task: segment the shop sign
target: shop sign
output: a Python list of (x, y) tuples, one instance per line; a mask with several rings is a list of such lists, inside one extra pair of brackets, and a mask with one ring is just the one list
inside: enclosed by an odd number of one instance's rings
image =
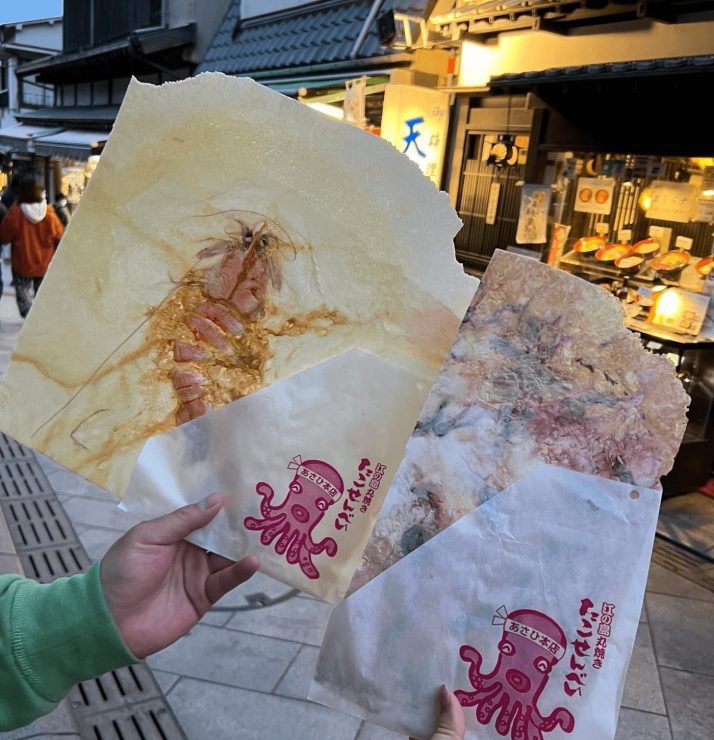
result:
[(668, 221), (680, 223), (688, 223), (694, 214), (696, 203), (697, 190), (695, 186), (688, 183), (678, 183), (661, 180), (656, 180), (651, 183), (651, 204), (646, 214), (647, 219)]
[(609, 215), (612, 209), (614, 187), (615, 179), (609, 178), (579, 178), (577, 185), (574, 209), (576, 211), (594, 214), (605, 215)]
[(433, 89), (410, 85), (398, 84), (386, 85), (381, 130), (381, 137), (389, 141), (420, 167), (421, 171), (439, 187), (441, 182), (449, 113), (449, 95)]
[(532, 185), (524, 184), (521, 189), (521, 195), (520, 210), (516, 238), (517, 244), (542, 244), (546, 242), (547, 220), (551, 197), (551, 188), (541, 185)]

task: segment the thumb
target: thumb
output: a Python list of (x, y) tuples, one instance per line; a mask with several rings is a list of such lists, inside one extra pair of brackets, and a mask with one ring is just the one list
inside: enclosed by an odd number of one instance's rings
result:
[(443, 683), (439, 691), (439, 697), (441, 709), (438, 725), (433, 735), (431, 740), (463, 740), (465, 731), (465, 721), (462, 708), (458, 700), (454, 694), (448, 690)]
[(224, 502), (222, 494), (218, 493), (213, 493), (198, 504), (188, 505), (170, 513), (152, 520), (145, 521), (137, 528), (141, 541), (146, 544), (170, 545), (179, 542), (195, 531), (207, 525), (216, 515), (220, 510)]

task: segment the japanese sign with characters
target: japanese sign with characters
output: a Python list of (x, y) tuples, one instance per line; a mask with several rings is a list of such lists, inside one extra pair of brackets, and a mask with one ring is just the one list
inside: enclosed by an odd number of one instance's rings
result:
[[(434, 687), (446, 682), (464, 708), (467, 740), (537, 739), (610, 740), (614, 739), (624, 679), (637, 630), (660, 499), (659, 491), (539, 463), (520, 479), (447, 528), (362, 587), (336, 608), (330, 619), (309, 696), (322, 703), (414, 738), (429, 738), (436, 721)], [(414, 649), (414, 645), (429, 645), (428, 653)]]
[(424, 174), (432, 180), (436, 186), (440, 188), (449, 116), (449, 96), (445, 93), (427, 88), (410, 85), (390, 84), (386, 86), (381, 132), (381, 137), (389, 141), (400, 151), (416, 163)]

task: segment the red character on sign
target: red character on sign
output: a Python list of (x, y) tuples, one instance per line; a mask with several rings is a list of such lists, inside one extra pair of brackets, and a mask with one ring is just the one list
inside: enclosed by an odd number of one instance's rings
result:
[(243, 524), (248, 530), (255, 531), (262, 530), (260, 538), (263, 545), (270, 545), (276, 538), (275, 551), (279, 554), (285, 554), (289, 564), (299, 564), (302, 571), (310, 579), (319, 579), (319, 573), (312, 560), (312, 556), (323, 553), (332, 558), (337, 554), (337, 543), (331, 538), (325, 538), (317, 543), (313, 540), (312, 533), (327, 511), (344, 493), (344, 485), (341, 476), (331, 465), (319, 460), (304, 461), (297, 455), (287, 467), (297, 472), (289, 485), (289, 492), (281, 504), (273, 506), (274, 489), (266, 482), (257, 483), (256, 491), (262, 498), (260, 508), (263, 518), (246, 517)]
[(543, 716), (538, 707), (539, 698), (548, 681), (551, 670), (565, 655), (567, 640), (560, 626), (546, 615), (534, 610), (518, 610), (493, 619), (495, 624), (503, 623), (504, 627), (499, 647), (499, 656), (495, 667), (491, 673), (481, 673), (482, 655), (470, 645), (462, 645), (460, 652), (461, 658), (470, 664), (468, 677), (475, 691), (455, 691), (456, 695), (463, 707), (476, 707), (476, 720), (486, 726), (498, 712), (494, 729), (500, 735), (505, 736), (510, 732), (511, 740), (543, 740), (543, 735), (559, 727), (566, 733), (571, 733), (576, 723), (573, 716), (566, 708), (558, 707), (547, 716)]

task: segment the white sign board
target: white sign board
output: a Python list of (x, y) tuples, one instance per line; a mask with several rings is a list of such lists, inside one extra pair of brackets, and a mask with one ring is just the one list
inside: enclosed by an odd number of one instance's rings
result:
[(541, 185), (527, 185), (522, 185), (520, 208), (516, 239), (517, 244), (541, 244), (546, 242), (547, 220), (551, 197), (551, 188)]
[(413, 161), (417, 163), (424, 174), (432, 180), (436, 186), (440, 188), (449, 116), (449, 94), (418, 86), (399, 84), (387, 84), (385, 94), (381, 130), (381, 137), (389, 141)]
[(579, 178), (577, 186), (574, 210), (576, 211), (604, 215), (609, 215), (612, 209), (614, 182), (614, 178)]
[(647, 218), (682, 223), (688, 223), (694, 214), (697, 191), (695, 186), (685, 183), (678, 183), (660, 180), (654, 180), (651, 185), (652, 196), (651, 205), (647, 213)]

